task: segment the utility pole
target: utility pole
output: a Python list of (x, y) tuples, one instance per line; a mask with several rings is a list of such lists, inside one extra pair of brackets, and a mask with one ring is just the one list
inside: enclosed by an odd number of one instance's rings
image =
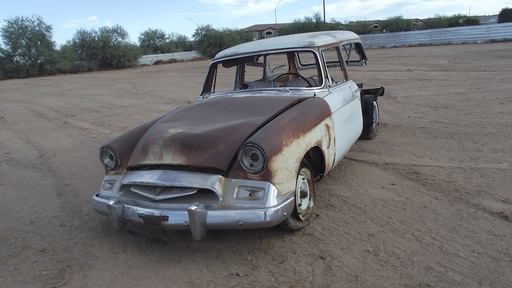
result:
[(275, 18), (275, 24), (277, 24), (277, 16), (276, 12), (279, 5), (282, 0), (279, 0), (274, 10)]
[(325, 0), (323, 0), (323, 27), (325, 32), (326, 29), (326, 19), (325, 4)]
[(192, 19), (193, 18), (188, 17), (189, 21), (190, 20), (197, 25), (198, 29), (200, 26), (197, 22)]
[(476, 0), (475, 0), (469, 5), (468, 18), (471, 14), (471, 13), (470, 10), (471, 12), (471, 7)]

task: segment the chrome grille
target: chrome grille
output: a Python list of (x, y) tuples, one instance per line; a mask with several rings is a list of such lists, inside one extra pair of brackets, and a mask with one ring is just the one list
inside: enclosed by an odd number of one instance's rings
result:
[(198, 202), (201, 204), (216, 204), (219, 202), (219, 198), (213, 190), (206, 189), (183, 187), (154, 186), (138, 185), (122, 185), (120, 191), (121, 197), (126, 199), (142, 201), (148, 201), (156, 203), (169, 204), (190, 204), (194, 202)]

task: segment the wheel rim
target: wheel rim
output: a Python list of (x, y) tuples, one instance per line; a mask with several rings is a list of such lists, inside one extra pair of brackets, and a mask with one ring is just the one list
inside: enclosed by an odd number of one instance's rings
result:
[(311, 173), (308, 169), (303, 167), (298, 175), (297, 179), (296, 190), (296, 205), (298, 217), (302, 220), (306, 220), (310, 215), (312, 210), (313, 204), (313, 190), (311, 189), (312, 181), (312, 177)]
[(372, 120), (372, 128), (376, 128), (378, 126), (379, 122), (379, 109), (378, 105), (376, 101), (373, 101), (372, 103), (373, 107)]

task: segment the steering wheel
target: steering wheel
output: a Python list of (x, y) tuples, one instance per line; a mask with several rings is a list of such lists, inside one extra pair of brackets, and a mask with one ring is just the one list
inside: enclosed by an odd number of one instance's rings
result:
[(275, 71), (280, 69), (288, 65), (284, 64), (282, 65), (281, 65), (274, 67), (271, 71), (271, 73), (274, 73)]
[(278, 75), (274, 78), (274, 81), (281, 77), (289, 75), (293, 75), (298, 77), (299, 78), (303, 79), (309, 86), (309, 87), (313, 87), (313, 86), (307, 78), (297, 73), (291, 72), (285, 72), (287, 73), (282, 73)]

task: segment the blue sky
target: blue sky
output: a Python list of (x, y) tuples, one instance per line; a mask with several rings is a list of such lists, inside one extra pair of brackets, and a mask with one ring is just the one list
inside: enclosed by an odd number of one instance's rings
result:
[[(0, 21), (2, 27), (5, 20), (17, 16), (40, 15), (45, 22), (53, 26), (53, 40), (59, 45), (71, 40), (76, 31), (81, 28), (89, 30), (104, 26), (119, 24), (127, 30), (132, 41), (137, 43), (139, 34), (149, 28), (162, 30), (168, 33), (179, 33), (191, 38), (196, 26), (210, 24), (215, 28), (243, 28), (256, 24), (274, 23), (276, 19), (278, 23), (286, 23), (312, 15), (316, 12), (322, 13), (322, 0), (251, 0), (247, 1), (235, 0), (161, 0), (151, 1), (129, 0), (96, 0), (80, 1), (58, 0), (23, 0), (19, 1), (1, 0)], [(343, 1), (333, 0), (326, 0), (326, 20), (334, 19), (342, 22), (360, 20), (383, 20), (393, 16), (402, 16), (406, 18), (425, 18), (437, 15), (469, 14), (474, 15), (489, 15), (498, 14), (502, 8), (508, 7), (512, 8), (512, 0), (347, 0)]]

